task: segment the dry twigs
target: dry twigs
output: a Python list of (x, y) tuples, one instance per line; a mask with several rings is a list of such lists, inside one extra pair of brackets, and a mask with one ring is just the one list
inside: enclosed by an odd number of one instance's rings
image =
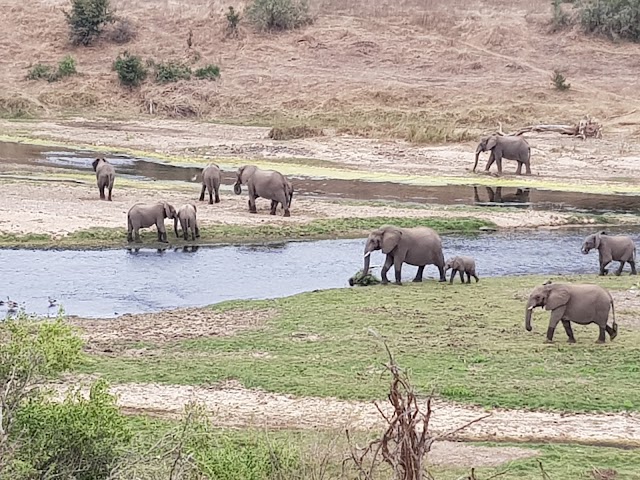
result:
[(596, 120), (587, 115), (575, 125), (556, 125), (548, 124), (532, 125), (524, 127), (512, 134), (503, 133), (501, 121), (498, 128), (497, 134), (503, 136), (513, 135), (516, 136), (528, 132), (552, 132), (567, 135), (581, 137), (584, 141), (587, 137), (598, 138), (602, 138), (602, 125)]

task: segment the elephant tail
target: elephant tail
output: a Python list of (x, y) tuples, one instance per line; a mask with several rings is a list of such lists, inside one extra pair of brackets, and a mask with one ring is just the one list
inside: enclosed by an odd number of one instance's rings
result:
[(291, 208), (292, 201), (293, 197), (294, 190), (292, 186), (291, 189), (289, 193), (288, 203), (288, 207)]
[(617, 335), (618, 331), (618, 326), (616, 321), (615, 314), (614, 302), (612, 297), (610, 294), (610, 302), (613, 322), (612, 323), (612, 328), (614, 333), (614, 337)]

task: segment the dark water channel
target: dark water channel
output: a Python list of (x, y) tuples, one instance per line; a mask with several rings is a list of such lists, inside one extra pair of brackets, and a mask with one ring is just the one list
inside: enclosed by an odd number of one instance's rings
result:
[[(438, 186), (432, 187), (405, 185), (388, 182), (373, 182), (296, 177), (294, 183), (298, 195), (303, 195), (360, 200), (381, 200), (407, 202), (423, 204), (472, 205), (491, 207), (507, 206), (542, 210), (569, 211), (600, 214), (609, 212), (624, 213), (640, 213), (640, 197), (631, 195), (608, 195), (500, 187), (468, 186)], [(7, 162), (32, 165), (40, 165), (73, 171), (91, 171), (91, 163), (97, 154), (91, 151), (51, 149), (30, 145), (0, 142), (0, 162)], [(105, 156), (116, 166), (118, 174), (148, 181), (158, 180), (190, 182), (201, 172), (201, 168), (185, 165), (170, 165), (144, 158), (134, 158), (124, 155), (110, 154)], [(233, 171), (224, 171), (223, 183), (230, 185), (235, 180)]]
[[(22, 305), (29, 313), (48, 314), (48, 296), (58, 300), (69, 314), (90, 317), (112, 317), (119, 314), (149, 312), (188, 306), (202, 306), (232, 299), (255, 299), (280, 297), (317, 289), (348, 287), (347, 279), (362, 267), (363, 239), (284, 243), (265, 246), (232, 246), (201, 248), (194, 251), (168, 249), (163, 252), (144, 248), (138, 251), (118, 250), (88, 251), (0, 250), (0, 300), (8, 297)], [(445, 255), (470, 254), (476, 257), (479, 277), (533, 274), (573, 274), (597, 272), (597, 254), (581, 255), (580, 248), (583, 238), (589, 231), (568, 232), (482, 233), (471, 236), (443, 235)], [(416, 267), (404, 265), (402, 278), (409, 281), (415, 276)], [(385, 259), (382, 253), (374, 252), (371, 265), (381, 265)], [(424, 271), (427, 278), (437, 278), (437, 269), (431, 265)], [(626, 230), (619, 233), (629, 233), (637, 242), (640, 232)], [(373, 271), (379, 275), (379, 268)]]

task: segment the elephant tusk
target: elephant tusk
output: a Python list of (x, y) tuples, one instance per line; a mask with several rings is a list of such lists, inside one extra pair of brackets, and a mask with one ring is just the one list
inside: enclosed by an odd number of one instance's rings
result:
[(532, 310), (536, 307), (535, 306), (531, 306), (526, 309), (530, 311)]
[(370, 256), (371, 252), (367, 252), (364, 254), (364, 258), (366, 258)]

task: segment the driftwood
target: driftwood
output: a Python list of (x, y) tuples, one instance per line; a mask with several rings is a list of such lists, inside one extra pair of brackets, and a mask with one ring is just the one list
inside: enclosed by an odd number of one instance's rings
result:
[(587, 137), (602, 138), (602, 125), (594, 119), (589, 116), (585, 116), (577, 125), (562, 125), (544, 124), (527, 126), (522, 128), (515, 133), (509, 134), (503, 132), (501, 122), (499, 122), (499, 128), (497, 132), (498, 135), (505, 136), (512, 135), (517, 136), (527, 132), (552, 132), (564, 135), (576, 136), (582, 138), (584, 141)]

